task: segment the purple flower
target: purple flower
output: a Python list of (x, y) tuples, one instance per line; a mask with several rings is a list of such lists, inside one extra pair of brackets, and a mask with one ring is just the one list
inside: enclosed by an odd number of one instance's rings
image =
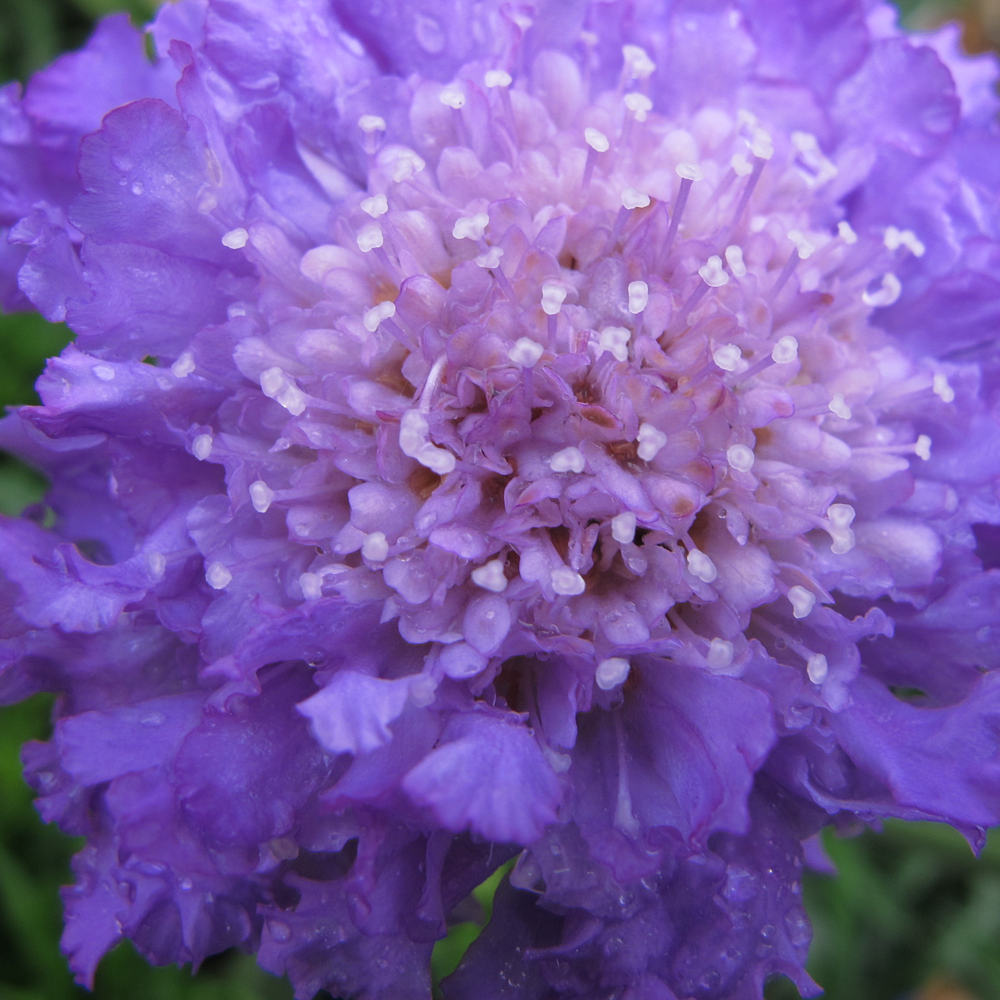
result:
[(800, 872), (816, 831), (894, 816), (951, 822), (976, 846), (1000, 816), (1000, 241), (996, 63), (960, 56), (954, 33), (906, 37), (876, 0), (401, 2), (397, 0), (184, 0), (164, 7), (149, 32), (158, 60), (122, 17), (105, 20), (87, 47), (0, 96), (0, 287), (5, 305), (68, 321), (77, 338), (40, 378), (41, 407), (24, 407), (1, 423), (2, 443), (50, 476), (49, 510), (0, 522), (0, 699), (59, 691), (54, 739), (24, 749), (43, 817), (87, 838), (66, 903), (65, 952), (82, 983), (123, 936), (155, 962), (194, 961), (236, 944), (294, 982), (297, 993), (389, 1000), (430, 995), (429, 956), (456, 906), (499, 866), (516, 857), (489, 926), (442, 988), (448, 1000), (614, 996), (627, 1000), (753, 1000), (777, 973), (811, 996)]

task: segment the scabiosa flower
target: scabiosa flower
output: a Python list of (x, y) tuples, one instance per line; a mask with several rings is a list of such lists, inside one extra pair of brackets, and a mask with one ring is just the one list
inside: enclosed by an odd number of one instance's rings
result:
[(235, 944), (294, 982), (298, 996), (427, 997), (430, 952), (456, 906), (497, 867), (516, 857), (487, 929), (442, 988), (448, 999), (619, 996), (634, 1000), (751, 1000), (779, 972), (813, 996), (799, 878), (817, 830), (894, 816), (949, 821), (975, 844), (1000, 817), (1000, 534), (998, 155), (994, 61), (959, 56), (954, 34), (904, 37), (887, 6), (869, 0), (406, 3), (395, 0), (186, 0), (164, 7), (145, 39), (119, 17), (0, 103), (3, 302), (68, 322), (77, 338), (39, 380), (42, 406), (22, 408), (2, 424), (3, 443), (50, 475), (48, 506), (0, 523), (4, 638), (0, 696), (59, 691), (53, 740), (24, 749), (42, 816), (87, 839), (66, 897), (65, 951), (82, 982), (123, 936), (155, 962), (194, 961)]

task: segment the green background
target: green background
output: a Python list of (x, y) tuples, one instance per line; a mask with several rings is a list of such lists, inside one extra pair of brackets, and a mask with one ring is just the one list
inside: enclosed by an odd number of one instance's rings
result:
[[(805, 886), (806, 903), (816, 928), (809, 969), (833, 1000), (990, 1000), (1000, 997), (1000, 839), (993, 838), (978, 861), (958, 834), (941, 826), (892, 822), (879, 834), (870, 832), (851, 839), (826, 838), (827, 848), (839, 870), (839, 877), (807, 876)], [(62, 923), (58, 887), (69, 880), (69, 859), (79, 843), (40, 823), (21, 775), (18, 751), (26, 740), (47, 738), (51, 698), (40, 696), (0, 711), (0, 1000), (68, 1000), (88, 994), (72, 982), (57, 944)], [(98, 972), (95, 994), (101, 1000), (278, 1000), (292, 997), (288, 984), (259, 970), (251, 958), (234, 951), (211, 959), (193, 977), (189, 969), (150, 967), (126, 944), (105, 958)], [(129, 9), (137, 21), (148, 18), (153, 5), (149, 0), (0, 0), (0, 80), (25, 77), (64, 49), (82, 44), (95, 18), (114, 9)], [(65, 327), (47, 324), (35, 315), (0, 316), (0, 406), (37, 401), (32, 386), (47, 356), (58, 352), (70, 335)], [(947, 14), (966, 17), (973, 46), (993, 45), (993, 13), (1000, 1), (948, 2), (901, 3), (910, 23), (924, 28)], [(0, 455), (0, 512), (14, 515), (40, 497), (45, 483), (26, 467)], [(446, 974), (479, 929), (464, 923), (435, 952), (435, 973)], [(798, 996), (789, 982), (771, 983), (767, 994), (776, 1000)], [(491, 885), (477, 891), (488, 915)]]

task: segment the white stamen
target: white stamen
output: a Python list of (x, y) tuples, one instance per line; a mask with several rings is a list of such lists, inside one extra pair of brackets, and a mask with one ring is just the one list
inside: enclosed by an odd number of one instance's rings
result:
[(374, 333), (382, 322), (394, 316), (396, 312), (395, 304), (391, 301), (387, 300), (366, 311), (363, 318), (363, 322), (365, 327), (368, 332)]
[(495, 593), (500, 593), (506, 590), (508, 583), (504, 570), (504, 561), (500, 559), (494, 559), (473, 570), (471, 576), (473, 581), (477, 586)]
[(733, 660), (734, 652), (733, 642), (720, 638), (713, 638), (710, 643), (706, 661), (710, 670), (721, 670), (730, 666)]
[(946, 376), (940, 372), (933, 375), (933, 391), (944, 403), (950, 403), (954, 401), (955, 397), (955, 392), (951, 387)]
[(805, 619), (811, 612), (816, 603), (816, 595), (811, 591), (800, 585), (794, 585), (789, 590), (787, 596), (793, 610), (793, 617), (796, 619)]
[(774, 150), (772, 137), (763, 128), (755, 127), (753, 133), (752, 138), (750, 143), (751, 151), (755, 157), (765, 160), (769, 160), (773, 155)]
[(458, 84), (449, 84), (443, 88), (439, 94), (439, 101), (443, 104), (453, 109), (458, 110), (464, 106), (466, 101), (466, 97), (464, 92)]
[(838, 235), (846, 244), (851, 245), (856, 244), (858, 239), (857, 233), (854, 231), (849, 222), (843, 220), (838, 223)]
[(482, 239), (490, 220), (488, 213), (479, 213), (470, 217), (461, 217), (454, 224), (452, 235), (457, 239), (469, 239), (476, 241)]
[(361, 551), (363, 558), (372, 562), (383, 562), (388, 557), (389, 547), (385, 534), (380, 531), (375, 531), (367, 535), (363, 544)]
[(612, 326), (601, 331), (598, 347), (600, 353), (608, 351), (620, 362), (628, 360), (628, 347), (631, 337), (631, 331), (624, 327)]
[(856, 515), (855, 509), (850, 504), (835, 503), (828, 508), (827, 515), (830, 524), (827, 529), (832, 541), (831, 551), (835, 554), (845, 554), (853, 549), (855, 542), (855, 534), (850, 527)]
[(260, 381), (261, 388), (265, 395), (273, 399), (295, 416), (299, 415), (306, 409), (307, 397), (279, 367), (274, 367), (261, 372)]
[(183, 378), (192, 373), (195, 369), (195, 363), (191, 352), (185, 351), (179, 356), (171, 366), (171, 371), (174, 376), (178, 378)]
[(727, 449), (727, 462), (736, 471), (745, 473), (751, 470), (755, 461), (755, 455), (753, 450), (746, 445), (740, 444), (734, 444)]
[(587, 145), (600, 154), (608, 151), (610, 147), (610, 143), (608, 137), (596, 128), (589, 127), (584, 130), (584, 137)]
[(415, 457), (423, 446), (428, 442), (429, 432), (429, 423), (421, 412), (416, 409), (409, 409), (403, 415), (400, 422), (399, 443), (404, 454), (410, 457)]
[(732, 168), (737, 175), (741, 177), (749, 175), (753, 170), (753, 166), (749, 159), (742, 153), (737, 153), (732, 157), (730, 162)]
[(774, 346), (771, 353), (772, 360), (776, 363), (783, 364), (794, 362), (798, 356), (798, 340), (793, 336), (789, 335), (785, 335), (778, 340)]
[(735, 371), (742, 359), (742, 353), (739, 347), (733, 344), (726, 344), (716, 349), (713, 354), (713, 360), (718, 367), (726, 371)]
[(884, 246), (891, 251), (895, 251), (904, 246), (917, 257), (922, 257), (926, 251), (926, 247), (911, 230), (900, 230), (894, 226), (889, 226), (884, 233)]
[(648, 304), (649, 294), (648, 284), (644, 281), (632, 281), (628, 286), (628, 298), (629, 296), (628, 309), (631, 314), (636, 315), (643, 312)]
[(811, 654), (807, 661), (807, 674), (811, 682), (817, 685), (821, 685), (828, 675), (828, 661), (824, 654)]
[(198, 435), (193, 439), (192, 446), (192, 453), (197, 460), (204, 461), (210, 456), (213, 445), (213, 436), (208, 433), (203, 433)]
[(109, 365), (103, 364), (96, 364), (92, 370), (95, 377), (102, 381), (108, 382), (114, 380), (116, 376), (115, 369)]
[(206, 572), (206, 580), (210, 587), (217, 590), (225, 589), (232, 581), (233, 575), (225, 565), (220, 562), (212, 562)]
[(275, 495), (274, 491), (270, 489), (264, 481), (258, 480), (251, 484), (249, 488), (249, 492), (253, 506), (258, 513), (266, 513), (273, 501)]
[(414, 151), (407, 149), (402, 149), (397, 151), (392, 163), (392, 180), (397, 183), (401, 183), (411, 179), (426, 167), (425, 161)]
[(380, 116), (372, 114), (363, 114), (358, 121), (358, 125), (362, 132), (368, 135), (378, 132), (385, 132), (387, 127), (385, 120)]
[(441, 476), (449, 475), (456, 468), (457, 460), (454, 454), (445, 448), (439, 447), (429, 442), (420, 448), (414, 456), (420, 464)]
[(585, 460), (583, 454), (578, 448), (571, 446), (563, 449), (551, 456), (548, 463), (553, 472), (560, 473), (570, 472), (581, 473), (585, 470)]
[(585, 592), (586, 586), (584, 578), (568, 567), (562, 566), (551, 572), (551, 583), (555, 593), (564, 596), (576, 596)]
[(838, 169), (823, 153), (816, 138), (813, 134), (800, 131), (796, 131), (791, 134), (791, 139), (809, 173), (809, 182), (816, 187), (821, 186), (838, 175)]
[(797, 249), (800, 260), (806, 260), (815, 252), (816, 248), (815, 244), (803, 232), (796, 230), (792, 230), (787, 233), (789, 239)]
[(241, 249), (246, 246), (249, 239), (248, 231), (245, 228), (239, 227), (229, 231), (223, 235), (222, 240), (223, 245), (231, 249)]
[(634, 513), (629, 510), (613, 517), (611, 522), (612, 534), (613, 539), (621, 544), (627, 544), (634, 541), (636, 529), (636, 517)]
[(534, 366), (541, 358), (544, 350), (541, 345), (527, 337), (523, 337), (518, 339), (508, 352), (508, 357), (515, 363), (529, 368)]
[(624, 683), (628, 678), (630, 671), (630, 664), (628, 660), (620, 657), (612, 657), (602, 661), (596, 669), (595, 680), (598, 687), (603, 690), (608, 691)]
[(486, 72), (484, 76), (484, 82), (486, 87), (490, 89), (499, 87), (504, 88), (510, 87), (513, 81), (512, 76), (504, 70), (500, 69), (494, 69)]
[(632, 187), (627, 187), (622, 192), (621, 199), (623, 207), (629, 211), (647, 207), (650, 203), (650, 197), (642, 191)]
[(920, 434), (917, 439), (914, 446), (914, 450), (917, 456), (927, 462), (931, 457), (931, 450), (932, 440), (927, 434)]
[(311, 572), (305, 572), (299, 575), (298, 581), (304, 597), (307, 600), (317, 600), (322, 597), (323, 575)]
[(734, 277), (741, 278), (746, 275), (747, 269), (743, 258), (741, 246), (735, 245), (729, 245), (725, 251), (725, 258)]
[(842, 393), (836, 393), (828, 404), (830, 412), (842, 419), (847, 420), (851, 419), (852, 415), (852, 411), (850, 407), (846, 402)]
[(559, 314), (563, 303), (567, 295), (567, 291), (563, 286), (552, 284), (546, 284), (542, 286), (541, 295), (541, 306), (546, 315), (554, 316)]
[(687, 565), (690, 572), (696, 577), (706, 583), (712, 583), (717, 577), (718, 573), (715, 564), (708, 555), (697, 549), (693, 549), (687, 553)]
[(498, 246), (494, 246), (489, 248), (486, 252), (476, 257), (475, 261), (478, 266), (485, 269), (493, 269), (498, 268), (503, 254), (502, 248)]
[(656, 66), (644, 49), (635, 45), (624, 45), (622, 51), (629, 78), (641, 80), (646, 79), (655, 72)]
[(865, 291), (862, 296), (863, 304), (873, 307), (884, 307), (889, 306), (896, 302), (901, 293), (902, 287), (898, 278), (891, 271), (882, 276), (880, 289), (873, 293)]
[(624, 95), (624, 103), (627, 109), (634, 114), (636, 121), (640, 123), (646, 121), (648, 114), (652, 109), (653, 103), (646, 95), (636, 92), (631, 92)]
[(367, 253), (374, 249), (382, 247), (384, 243), (384, 235), (380, 227), (376, 225), (369, 225), (362, 229), (358, 234), (356, 239), (358, 247), (362, 252)]
[(162, 579), (165, 573), (167, 562), (166, 556), (162, 553), (157, 551), (149, 551), (146, 555), (146, 559), (149, 570), (152, 576), (157, 580)]
[(722, 287), (729, 283), (730, 277), (723, 268), (721, 258), (716, 255), (712, 255), (704, 265), (698, 269), (698, 273), (705, 283), (713, 288)]
[(363, 200), (360, 205), (362, 211), (373, 218), (378, 218), (388, 212), (388, 203), (385, 194), (377, 194)]
[(644, 461), (652, 461), (667, 443), (667, 436), (656, 427), (648, 423), (642, 423), (638, 432), (638, 457)]
[(702, 170), (698, 164), (692, 163), (682, 162), (675, 167), (675, 171), (680, 178), (684, 180), (689, 180), (693, 182), (702, 180), (704, 175)]

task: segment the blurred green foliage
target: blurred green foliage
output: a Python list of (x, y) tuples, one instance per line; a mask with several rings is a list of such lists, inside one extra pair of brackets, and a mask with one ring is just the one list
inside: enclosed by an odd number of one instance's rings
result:
[[(958, 833), (937, 825), (890, 823), (881, 834), (869, 832), (852, 839), (827, 838), (827, 849), (840, 871), (837, 878), (808, 874), (804, 888), (807, 906), (816, 928), (809, 969), (833, 1000), (896, 1000), (909, 996), (933, 978), (961, 984), (980, 1000), (1000, 998), (1000, 837), (993, 837), (978, 862)], [(48, 738), (52, 698), (41, 695), (19, 705), (0, 709), (0, 1000), (82, 1000), (88, 993), (73, 984), (57, 945), (62, 922), (58, 887), (70, 880), (69, 859), (78, 843), (40, 822), (20, 773), (19, 749), (26, 740)], [(99, 969), (95, 993), (100, 1000), (289, 1000), (289, 984), (261, 972), (250, 957), (232, 951), (209, 960), (193, 978), (188, 969), (153, 969), (126, 944), (107, 957)], [(82, 43), (94, 18), (115, 9), (128, 8), (138, 22), (149, 16), (154, 0), (0, 0), (0, 80), (25, 76), (64, 49)], [(70, 331), (27, 314), (0, 317), (0, 406), (37, 401), (32, 386), (47, 357), (60, 351)], [(16, 461), (0, 456), (0, 512), (13, 516), (43, 495), (44, 480)], [(480, 924), (466, 920), (435, 948), (433, 967), (437, 979), (451, 971), (480, 929)], [(961, 0), (900, 0), (909, 23), (925, 25), (969, 5)], [(499, 873), (475, 893), (487, 921)], [(779, 1000), (798, 996), (791, 983), (770, 983), (767, 996)]]

